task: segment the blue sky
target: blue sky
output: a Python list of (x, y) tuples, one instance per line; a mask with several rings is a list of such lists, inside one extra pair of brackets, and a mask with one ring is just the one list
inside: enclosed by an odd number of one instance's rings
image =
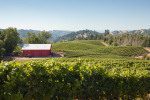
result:
[(150, 28), (150, 0), (0, 0), (0, 28), (15, 27), (19, 29), (28, 29), (49, 30), (80, 30), (85, 29), (98, 30), (103, 30), (107, 29), (114, 30), (129, 30), (145, 28)]

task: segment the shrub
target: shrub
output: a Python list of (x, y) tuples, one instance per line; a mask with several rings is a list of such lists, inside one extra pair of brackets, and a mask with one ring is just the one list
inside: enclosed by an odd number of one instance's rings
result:
[(14, 49), (13, 54), (15, 56), (20, 56), (22, 52), (21, 51), (21, 47), (18, 46)]

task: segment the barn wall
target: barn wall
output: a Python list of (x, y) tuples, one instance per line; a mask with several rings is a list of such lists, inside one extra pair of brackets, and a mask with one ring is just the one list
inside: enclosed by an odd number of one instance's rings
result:
[(50, 56), (51, 52), (50, 50), (23, 50), (23, 56), (27, 56), (36, 57), (43, 57)]

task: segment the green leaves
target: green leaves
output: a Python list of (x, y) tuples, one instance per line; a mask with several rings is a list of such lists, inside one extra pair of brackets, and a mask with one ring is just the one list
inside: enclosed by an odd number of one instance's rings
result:
[(48, 41), (51, 36), (51, 34), (50, 33), (45, 31), (42, 31), (38, 33), (31, 32), (27, 33), (27, 38), (25, 38), (25, 42), (33, 44), (45, 44), (50, 42)]
[(18, 33), (16, 28), (10, 28), (12, 27), (5, 29), (0, 31), (0, 58), (3, 58), (5, 56), (10, 56), (13, 52), (20, 40), (19, 33)]
[(70, 58), (79, 57), (98, 58), (114, 58), (112, 59), (117, 58), (127, 58), (127, 59), (131, 57), (139, 56), (148, 52), (142, 47), (125, 46), (118, 47), (116, 46), (108, 46), (110, 47), (103, 46), (101, 41), (95, 40), (77, 40), (79, 41), (74, 41), (62, 42), (54, 43), (53, 46), (53, 52), (64, 52), (64, 56)]
[(144, 61), (134, 60), (130, 61), (122, 60), (110, 60), (88, 59), (50, 59), (52, 60), (35, 61), (20, 63), (15, 62), (3, 63), (0, 64), (0, 98), (7, 95), (12, 96), (20, 96), (20, 98), (40, 99), (44, 98), (55, 99), (99, 99), (105, 98), (110, 99), (120, 98), (125, 99), (134, 99), (137, 97), (143, 97), (144, 95), (149, 93), (150, 89), (150, 61)]
[(3, 32), (5, 33), (4, 42), (4, 47), (6, 51), (5, 50), (6, 54), (11, 54), (17, 45), (20, 39), (19, 34), (20, 33), (18, 33), (16, 28), (7, 28), (9, 29), (5, 29)]

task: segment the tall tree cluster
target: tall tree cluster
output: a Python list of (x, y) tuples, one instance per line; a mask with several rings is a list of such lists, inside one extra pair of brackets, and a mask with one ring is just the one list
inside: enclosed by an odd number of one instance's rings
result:
[(48, 41), (51, 36), (51, 34), (49, 32), (43, 31), (38, 33), (31, 32), (27, 33), (27, 36), (24, 41), (26, 42), (24, 43), (37, 44), (45, 44), (50, 42)]
[(111, 35), (111, 34), (104, 36), (103, 39), (104, 41), (111, 45), (118, 46), (137, 46), (150, 47), (150, 36), (148, 35), (141, 34), (135, 33), (137, 34), (133, 33), (131, 34), (125, 33), (123, 34)]
[[(98, 32), (89, 30), (81, 30), (65, 36), (66, 37), (67, 37), (66, 39), (68, 39), (69, 36), (69, 38), (71, 37), (70, 41), (71, 40), (102, 40), (110, 45), (115, 46), (137, 46), (150, 47), (150, 34), (140, 33), (136, 33), (132, 32), (128, 33), (114, 34), (112, 34), (109, 30), (105, 30), (105, 33), (102, 33), (102, 34)], [(64, 39), (66, 38), (62, 38)]]
[(4, 56), (8, 56), (12, 54), (12, 53), (16, 47), (20, 40), (19, 33), (18, 33), (16, 28), (6, 28), (8, 29), (1, 30), (0, 33), (0, 57)]

